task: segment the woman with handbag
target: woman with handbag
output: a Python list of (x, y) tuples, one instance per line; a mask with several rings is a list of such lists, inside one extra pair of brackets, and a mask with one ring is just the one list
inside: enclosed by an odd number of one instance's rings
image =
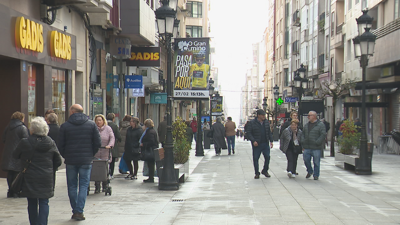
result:
[[(101, 140), (101, 146), (102, 146), (99, 150), (95, 155), (94, 158), (104, 160), (109, 160), (109, 164), (111, 162), (110, 157), (110, 149), (113, 148), (113, 147), (115, 143), (115, 139), (114, 134), (111, 127), (107, 125), (107, 122), (104, 116), (100, 114), (99, 114), (95, 116), (95, 122), (99, 131)], [(100, 193), (100, 181), (95, 181), (95, 193)], [(102, 192), (105, 192), (107, 185), (107, 181), (103, 181), (102, 184)]]
[(284, 130), (280, 138), (280, 150), (286, 154), (287, 160), (288, 161), (287, 166), (287, 174), (289, 178), (295, 178), (297, 174), (296, 169), (297, 165), (298, 155), (302, 153), (302, 148), (299, 141), (301, 136), (302, 131), (298, 128), (299, 120), (295, 119), (291, 119), (290, 126), (285, 129)]
[(155, 161), (154, 152), (153, 150), (159, 146), (157, 133), (154, 129), (154, 124), (152, 120), (147, 118), (144, 122), (144, 131), (140, 139), (141, 153), (142, 160), (147, 162), (148, 167), (149, 171), (149, 178), (145, 180), (143, 180), (143, 182), (148, 183), (154, 183)]
[[(138, 160), (140, 160), (140, 145), (139, 141), (142, 135), (143, 131), (142, 127), (139, 124), (139, 118), (135, 117), (132, 117), (130, 121), (130, 126), (127, 130), (126, 132), (125, 145), (125, 150), (123, 158), (127, 165), (130, 173), (125, 179), (134, 180), (138, 179), (137, 178), (138, 166)], [(133, 162), (133, 167), (132, 164), (132, 160)]]
[(24, 166), (23, 179), (20, 196), (27, 197), (28, 205), (28, 211), (30, 224), (47, 224), (49, 212), (49, 198), (54, 197), (54, 173), (61, 164), (62, 160), (55, 143), (51, 138), (47, 136), (49, 128), (43, 117), (36, 117), (31, 121), (30, 130), (31, 136), (27, 138), (22, 139), (13, 153), (13, 157), (16, 159), (20, 159)]
[(7, 198), (19, 197), (17, 193), (14, 193), (11, 189), (11, 185), (17, 175), (22, 169), (21, 163), (19, 159), (12, 158), (13, 151), (15, 150), (21, 139), (26, 138), (29, 136), (27, 128), (24, 123), (25, 114), (18, 111), (12, 114), (11, 120), (5, 129), (3, 135), (2, 139), (4, 143), (4, 148), (1, 163), (1, 169), (7, 172), (7, 181), (9, 189), (7, 194)]

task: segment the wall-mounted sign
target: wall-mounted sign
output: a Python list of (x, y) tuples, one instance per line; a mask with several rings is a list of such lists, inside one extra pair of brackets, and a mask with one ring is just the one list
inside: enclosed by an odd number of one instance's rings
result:
[(144, 97), (145, 95), (145, 88), (143, 84), (142, 88), (133, 88), (128, 90), (131, 90), (130, 97)]
[(175, 66), (175, 71), (174, 98), (208, 98), (209, 94), (208, 85), (210, 73), (209, 58), (209, 38), (181, 38), (179, 39), (175, 39), (175, 54), (174, 58)]
[(129, 58), (130, 58), (131, 52), (131, 42), (129, 38), (118, 36), (111, 36), (110, 39), (110, 54), (115, 57), (124, 59)]
[(143, 85), (143, 76), (139, 75), (125, 75), (125, 83), (124, 87), (127, 88), (141, 88)]
[(298, 97), (286, 97), (284, 98), (286, 103), (291, 102), (297, 102), (298, 101)]
[(211, 98), (211, 110), (212, 116), (221, 116), (223, 111), (223, 97), (221, 96), (215, 96)]
[(145, 66), (156, 67), (160, 67), (161, 59), (160, 61), (161, 48), (159, 47), (132, 47), (131, 50), (131, 57), (127, 60), (126, 61), (126, 65), (129, 66)]
[(43, 25), (40, 24), (30, 20), (23, 17), (18, 17), (16, 21), (15, 28), (15, 41), (16, 47), (29, 50), (36, 52), (43, 52), (44, 45), (43, 38)]
[(167, 93), (151, 93), (150, 96), (150, 104), (167, 104)]
[(52, 31), (51, 33), (51, 37), (50, 48), (51, 56), (67, 60), (71, 60), (71, 36), (63, 34), (63, 33), (56, 31)]

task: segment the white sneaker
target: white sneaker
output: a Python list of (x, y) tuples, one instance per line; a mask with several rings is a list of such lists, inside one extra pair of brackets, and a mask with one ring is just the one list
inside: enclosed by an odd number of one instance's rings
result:
[(288, 177), (291, 178), (293, 177), (293, 175), (290, 171), (288, 172), (287, 173)]
[(297, 176), (294, 174), (292, 174), (292, 178), (295, 178)]

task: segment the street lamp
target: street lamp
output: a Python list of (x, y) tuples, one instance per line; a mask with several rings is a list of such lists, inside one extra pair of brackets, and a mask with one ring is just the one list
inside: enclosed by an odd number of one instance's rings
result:
[(209, 123), (211, 129), (212, 121), (212, 98), (214, 93), (214, 89), (215, 89), (213, 85), (214, 83), (214, 81), (211, 77), (209, 80), (209, 94), (210, 98), (209, 102), (210, 106), (209, 113), (210, 118), (209, 119), (210, 122)]
[(165, 42), (167, 49), (167, 108), (166, 112), (167, 116), (167, 127), (166, 142), (164, 146), (165, 151), (164, 154), (163, 173), (159, 180), (159, 184), (158, 188), (161, 190), (178, 190), (179, 186), (177, 178), (175, 175), (174, 166), (173, 148), (172, 127), (172, 104), (173, 98), (172, 91), (171, 66), (172, 56), (171, 43), (171, 39), (173, 35), (174, 27), (174, 23), (176, 14), (177, 0), (162, 0), (162, 6), (158, 8), (155, 12), (156, 16), (159, 35), (165, 38)]
[(276, 83), (276, 85), (273, 88), (274, 92), (275, 106), (275, 124), (273, 133), (273, 137), (274, 141), (277, 141), (279, 138), (279, 134), (277, 126), (277, 101), (279, 97), (279, 88)]
[(302, 113), (303, 115), (302, 108), (302, 96), (307, 88), (308, 84), (308, 81), (306, 77), (305, 79), (305, 74), (306, 70), (303, 65), (302, 63), (300, 67), (295, 73), (294, 82), (297, 93), (298, 93), (299, 103), (298, 116), (299, 114), (300, 123), (302, 123)]
[(372, 174), (371, 167), (371, 161), (368, 155), (368, 151), (366, 129), (366, 97), (365, 93), (366, 87), (366, 68), (368, 64), (368, 57), (373, 55), (374, 51), (376, 36), (370, 32), (371, 27), (373, 19), (367, 14), (368, 10), (363, 10), (363, 15), (356, 19), (357, 22), (359, 35), (353, 39), (354, 48), (355, 52), (355, 57), (359, 58), (362, 69), (362, 91), (361, 120), (362, 120), (361, 129), (360, 148), (359, 163), (355, 165), (356, 174), (364, 175), (368, 175)]

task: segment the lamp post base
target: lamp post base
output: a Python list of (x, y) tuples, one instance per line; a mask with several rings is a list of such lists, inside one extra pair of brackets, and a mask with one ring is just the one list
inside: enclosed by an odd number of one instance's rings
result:
[(176, 182), (171, 183), (165, 182), (161, 183), (159, 183), (158, 189), (161, 190), (178, 190), (179, 188), (179, 183), (178, 186)]

